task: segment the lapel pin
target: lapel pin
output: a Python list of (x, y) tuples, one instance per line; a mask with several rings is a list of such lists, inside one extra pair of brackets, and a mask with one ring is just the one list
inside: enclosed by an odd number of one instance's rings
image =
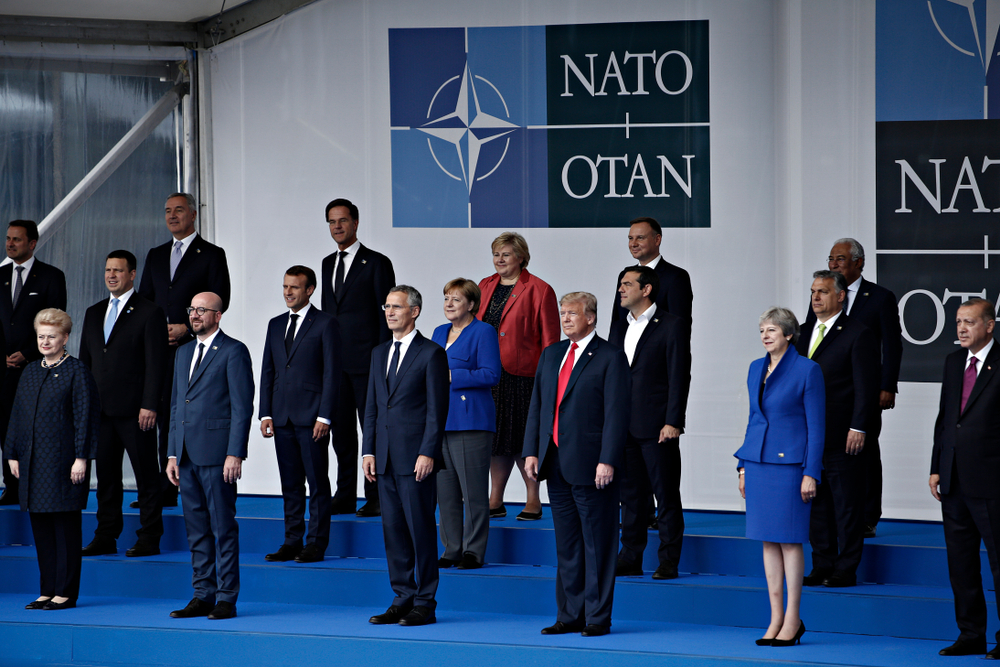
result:
[(842, 330), (842, 326), (839, 326), (838, 324), (837, 328), (838, 332), (840, 330)]
[(196, 253), (200, 254), (201, 250), (200, 249), (196, 249)]
[(217, 350), (218, 348), (218, 347), (213, 345), (212, 348), (213, 350)]
[(655, 318), (652, 320), (654, 323), (658, 323), (658, 318)]
[(592, 354), (594, 353), (590, 352), (589, 351), (588, 356), (592, 356)]
[(133, 308), (131, 306), (127, 308), (126, 313), (127, 314), (132, 312)]
[(366, 264), (366, 260), (362, 259), (361, 261), (363, 265)]
[(868, 295), (869, 297), (869, 293), (865, 292), (867, 293), (863, 293), (863, 296), (867, 297)]

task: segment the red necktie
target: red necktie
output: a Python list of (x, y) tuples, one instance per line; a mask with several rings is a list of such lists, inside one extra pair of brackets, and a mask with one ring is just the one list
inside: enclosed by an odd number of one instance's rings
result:
[(558, 432), (559, 408), (566, 388), (573, 370), (575, 358), (575, 350), (579, 347), (574, 341), (571, 345), (565, 361), (560, 371), (557, 387), (557, 396), (555, 414), (553, 426), (553, 441), (558, 448)]
[(976, 357), (972, 357), (964, 374), (963, 381), (960, 412), (964, 412), (968, 400), (977, 379), (976, 367), (978, 360)]

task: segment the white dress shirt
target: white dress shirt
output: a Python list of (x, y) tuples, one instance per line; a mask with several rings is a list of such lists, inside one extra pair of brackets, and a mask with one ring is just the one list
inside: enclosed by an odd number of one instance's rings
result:
[[(351, 268), (354, 259), (360, 247), (360, 242), (356, 239), (352, 245), (342, 251), (338, 249), (332, 274), (334, 282), (336, 279), (337, 267), (337, 263), (343, 261), (344, 265), (344, 274), (345, 282)], [(340, 252), (346, 252), (347, 254), (341, 257)]]
[(633, 359), (638, 342), (643, 332), (656, 311), (656, 304), (654, 303), (636, 319), (629, 311), (626, 317), (628, 324), (624, 340), (624, 348), (629, 364), (632, 364)]
[(24, 269), (21, 273), (22, 281), (22, 285), (27, 282), (30, 272), (35, 260), (34, 255), (21, 264), (13, 263), (11, 282), (11, 298), (13, 299), (18, 274), (16, 270), (18, 266), (24, 267)]
[(395, 343), (400, 341), (399, 356), (396, 370), (397, 372), (408, 349), (418, 331), (414, 328), (401, 339), (393, 339), (390, 344), (386, 366), (386, 374), (387, 376), (395, 349)]
[[(575, 368), (576, 363), (580, 360), (582, 351), (587, 347), (596, 334), (596, 329), (576, 343), (578, 347), (574, 354), (573, 368)], [(567, 359), (569, 352), (572, 347), (572, 340), (559, 365), (559, 369), (561, 370)]]
[(204, 344), (204, 349), (202, 363), (204, 362), (204, 358), (208, 353), (214, 340), (221, 329), (217, 328), (213, 333), (203, 340), (200, 337), (196, 338), (194, 345), (195, 345), (189, 370), (189, 381), (193, 374), (198, 358), (198, 344)]
[(112, 311), (113, 300), (117, 298), (119, 302), (118, 305), (115, 322), (117, 321), (123, 311), (125, 305), (130, 297), (134, 292), (134, 287), (128, 290), (121, 297), (115, 297), (113, 294), (109, 295), (109, 302), (107, 307), (104, 321), (106, 327), (108, 318)]
[(978, 352), (973, 354), (970, 350), (963, 370), (963, 374), (968, 367), (970, 360), (974, 357), (978, 359), (975, 369), (978, 378), (986, 358), (994, 344), (994, 339), (991, 337), (985, 346)]
[(847, 299), (847, 307), (844, 311), (850, 316), (850, 312), (854, 305), (859, 292), (860, 285), (862, 278), (860, 277), (850, 285), (849, 284), (846, 297)]

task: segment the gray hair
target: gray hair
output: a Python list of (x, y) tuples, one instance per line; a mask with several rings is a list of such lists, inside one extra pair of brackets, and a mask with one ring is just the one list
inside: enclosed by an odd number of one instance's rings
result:
[(792, 311), (783, 307), (774, 306), (766, 310), (759, 318), (759, 325), (769, 322), (777, 326), (781, 329), (784, 336), (792, 336), (791, 342), (793, 345), (798, 341), (800, 330), (798, 321)]
[(395, 292), (404, 293), (407, 295), (407, 302), (410, 307), (422, 308), (422, 296), (418, 290), (411, 286), (401, 284), (393, 287), (389, 290), (390, 294)]
[(846, 292), (848, 288), (848, 285), (845, 277), (841, 273), (828, 270), (820, 270), (813, 273), (813, 279), (830, 279), (834, 280), (835, 290), (837, 292)]
[(197, 209), (196, 201), (193, 195), (186, 193), (182, 192), (178, 192), (172, 194), (168, 196), (167, 201), (172, 198), (180, 197), (184, 197), (187, 201), (189, 207), (193, 210)]
[(853, 238), (846, 237), (835, 240), (834, 246), (844, 244), (850, 245), (852, 261), (857, 261), (865, 258), (864, 250), (861, 244)]
[(559, 304), (561, 306), (567, 303), (573, 303), (580, 302), (584, 304), (585, 308), (585, 312), (590, 312), (596, 319), (597, 313), (597, 299), (593, 294), (585, 292), (570, 292), (561, 297)]

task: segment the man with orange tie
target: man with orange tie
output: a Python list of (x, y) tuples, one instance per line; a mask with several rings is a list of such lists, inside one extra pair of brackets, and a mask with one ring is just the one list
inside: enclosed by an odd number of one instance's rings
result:
[(525, 469), (530, 478), (547, 480), (556, 541), (557, 557), (556, 597), (558, 612), (555, 624), (542, 630), (545, 635), (579, 632), (586, 637), (606, 635), (610, 632), (618, 537), (619, 479), (616, 470), (622, 467), (630, 414), (630, 368), (624, 352), (596, 335), (597, 301), (592, 294), (574, 291), (560, 300), (560, 319), (566, 339), (543, 350), (535, 377), (524, 442)]

